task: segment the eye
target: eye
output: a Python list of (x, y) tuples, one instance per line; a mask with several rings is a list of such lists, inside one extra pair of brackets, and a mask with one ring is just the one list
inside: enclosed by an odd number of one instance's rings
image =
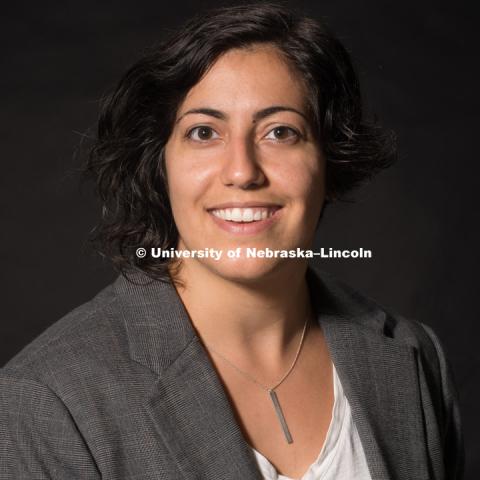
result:
[(208, 126), (197, 126), (188, 131), (186, 136), (191, 139), (195, 141), (206, 141), (214, 139), (219, 138), (219, 136), (215, 130)]
[(289, 141), (295, 141), (300, 138), (299, 132), (294, 129), (290, 127), (284, 126), (279, 126), (274, 128), (267, 134), (265, 138), (284, 142)]

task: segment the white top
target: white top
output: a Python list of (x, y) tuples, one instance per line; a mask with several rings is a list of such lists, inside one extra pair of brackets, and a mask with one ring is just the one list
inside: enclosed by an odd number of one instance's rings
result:
[[(333, 364), (334, 402), (332, 417), (323, 447), (315, 461), (299, 480), (371, 480), (363, 448), (355, 425), (351, 415), (351, 408), (345, 395), (334, 365)], [(294, 480), (289, 477), (278, 474), (274, 466), (259, 452), (252, 448), (264, 480)]]

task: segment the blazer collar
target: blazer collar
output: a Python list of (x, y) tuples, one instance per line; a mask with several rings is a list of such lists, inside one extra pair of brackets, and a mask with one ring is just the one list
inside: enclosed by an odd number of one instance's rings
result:
[[(131, 358), (157, 373), (157, 383), (153, 386), (147, 408), (157, 430), (185, 478), (232, 479), (261, 479), (253, 454), (243, 436), (223, 387), (191, 323), (173, 284), (149, 280), (143, 273), (135, 273), (129, 282), (120, 276), (114, 285), (119, 299), (128, 336)], [(324, 332), (329, 350), (351, 407), (353, 419), (359, 433), (373, 480), (428, 479), (420, 393), (417, 383), (418, 369), (415, 349), (388, 336), (390, 317), (373, 302), (333, 280), (324, 272), (320, 273), (309, 267), (307, 277), (313, 305), (319, 322)]]

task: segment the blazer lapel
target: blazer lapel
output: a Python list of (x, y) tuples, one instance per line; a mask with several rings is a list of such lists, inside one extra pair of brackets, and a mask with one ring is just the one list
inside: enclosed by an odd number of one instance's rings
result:
[(350, 405), (353, 419), (359, 433), (370, 471), (373, 480), (429, 480), (429, 476), (419, 386), (417, 380), (419, 376), (416, 351), (413, 347), (398, 342), (385, 334), (387, 317), (384, 311), (364, 299), (360, 302), (355, 301), (355, 292), (346, 300), (344, 290), (337, 292), (334, 285), (326, 286), (318, 278), (312, 279), (319, 301), (315, 302), (319, 321), (324, 332), (328, 347)]
[(176, 460), (185, 478), (190, 479), (198, 478), (207, 479), (262, 479), (252, 453), (242, 435), (222, 386), (198, 339), (194, 338), (174, 363), (159, 379), (153, 391), (149, 404), (149, 411), (158, 428), (158, 432), (172, 455)]
[(146, 284), (144, 275), (137, 274), (132, 278), (138, 285), (132, 284), (120, 277), (115, 284), (120, 295), (125, 322), (129, 338), (130, 352), (133, 359), (154, 371), (158, 376), (145, 407), (158, 433), (185, 479), (233, 480), (244, 479), (261, 480), (261, 476), (253, 454), (243, 436), (223, 387), (189, 319), (186, 311), (174, 287), (170, 283), (154, 282)]

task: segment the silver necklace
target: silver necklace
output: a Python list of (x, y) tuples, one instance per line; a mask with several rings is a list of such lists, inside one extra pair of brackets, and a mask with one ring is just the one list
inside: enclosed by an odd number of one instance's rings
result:
[(266, 386), (247, 373), (240, 369), (234, 364), (220, 353), (213, 348), (208, 344), (205, 343), (212, 352), (216, 354), (242, 375), (259, 386), (266, 391), (267, 391), (273, 404), (276, 414), (282, 428), (286, 440), (289, 444), (294, 443), (278, 399), (275, 389), (282, 384), (292, 371), (298, 359), (303, 343), (308, 322), (308, 316), (307, 316), (298, 348), (294, 359), (290, 367), (281, 380), (271, 387)]

